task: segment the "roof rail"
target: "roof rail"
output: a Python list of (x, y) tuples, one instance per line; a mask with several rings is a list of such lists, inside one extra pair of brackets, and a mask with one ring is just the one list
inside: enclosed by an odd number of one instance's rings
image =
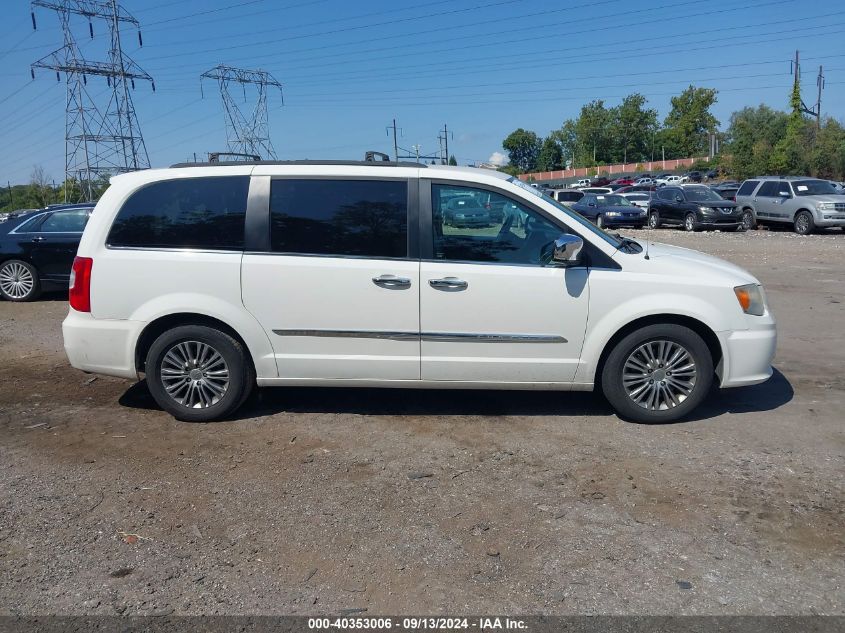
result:
[(337, 160), (302, 160), (272, 161), (263, 160), (259, 161), (230, 161), (208, 162), (188, 162), (172, 164), (170, 168), (222, 166), (290, 165), (327, 165), (331, 166), (340, 165), (363, 166), (395, 167), (400, 166), (405, 167), (424, 168), (428, 166), (426, 164), (414, 162)]

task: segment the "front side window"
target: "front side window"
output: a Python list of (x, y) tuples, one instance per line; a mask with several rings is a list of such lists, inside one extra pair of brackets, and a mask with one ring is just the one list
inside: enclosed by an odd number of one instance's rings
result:
[(161, 248), (193, 248), (217, 250), (241, 250), (244, 242), (244, 225), (250, 176), (230, 176), (175, 179), (156, 182), (142, 188), (131, 195), (119, 212), (111, 228), (107, 242), (109, 246)]
[(440, 260), (532, 265), (542, 265), (550, 261), (554, 240), (566, 231), (523, 204), (504, 195), (490, 191), (461, 186), (434, 184), (432, 188), (434, 258)]
[(679, 192), (678, 189), (668, 189), (664, 188), (657, 191), (657, 194), (660, 199), (668, 201), (674, 201)]
[(407, 182), (403, 180), (274, 179), (271, 184), (270, 204), (271, 224), (271, 247), (274, 252), (313, 255), (358, 256), (377, 258), (404, 258), (408, 255)]
[(46, 219), (41, 226), (40, 231), (54, 233), (62, 232), (73, 233), (81, 233), (84, 229), (89, 217), (90, 210), (85, 208), (54, 212)]
[(781, 183), (777, 181), (765, 181), (758, 192), (757, 195), (761, 197), (777, 197), (778, 193), (781, 188)]
[[(795, 181), (792, 183), (796, 196), (825, 195), (836, 195), (838, 192), (832, 183), (828, 181), (812, 179), (814, 180), (807, 180)], [(789, 183), (784, 183), (784, 189), (789, 189)]]

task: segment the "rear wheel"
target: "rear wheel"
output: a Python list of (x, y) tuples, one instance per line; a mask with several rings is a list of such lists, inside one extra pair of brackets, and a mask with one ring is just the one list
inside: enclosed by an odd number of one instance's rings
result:
[(179, 420), (199, 422), (216, 420), (231, 414), (245, 401), (254, 387), (255, 373), (251, 362), (242, 344), (228, 334), (206, 326), (190, 325), (177, 327), (160, 335), (151, 346), (146, 359), (146, 374), (150, 392), (161, 407)]
[(713, 361), (708, 348), (700, 336), (689, 328), (674, 324), (658, 324), (645, 327), (626, 336), (614, 347), (607, 359), (601, 375), (601, 386), (606, 398), (621, 417), (635, 421), (654, 423), (673, 421), (689, 413), (700, 404), (711, 388), (713, 376)]
[(650, 211), (648, 219), (648, 224), (650, 228), (655, 229), (659, 228), (661, 226), (661, 222), (659, 214), (657, 211)]
[(755, 228), (756, 224), (754, 218), (753, 212), (747, 209), (742, 212), (741, 220), (745, 230), (751, 230)]
[(41, 285), (37, 270), (30, 263), (20, 260), (9, 260), (0, 265), (0, 294), (9, 301), (22, 302), (35, 300), (41, 293)]
[(689, 232), (696, 231), (698, 228), (698, 222), (695, 213), (689, 213), (685, 216), (684, 225), (684, 229)]
[(801, 211), (795, 216), (794, 223), (794, 231), (801, 235), (807, 235), (813, 232), (815, 225), (812, 215), (807, 211)]

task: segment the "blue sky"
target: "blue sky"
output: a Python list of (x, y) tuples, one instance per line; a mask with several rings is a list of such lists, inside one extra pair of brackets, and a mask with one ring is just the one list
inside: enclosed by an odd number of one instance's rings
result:
[[(132, 94), (152, 165), (162, 166), (226, 148), (223, 111), (215, 83), (205, 80), (201, 97), (199, 74), (220, 63), (269, 71), (284, 85), (284, 106), (278, 93), (270, 93), (270, 134), (279, 159), (314, 158), (359, 159), (367, 148), (392, 153), (392, 142), (384, 129), (395, 116), (402, 131), (400, 146), (420, 145), (423, 154), (438, 150), (437, 132), (445, 122), (454, 133), (449, 148), (461, 164), (488, 160), (511, 130), (522, 126), (544, 135), (577, 114), (582, 104), (596, 97), (614, 105), (631, 92), (642, 92), (663, 117), (668, 112), (670, 96), (691, 84), (719, 89), (715, 113), (724, 128), (733, 109), (763, 103), (785, 109), (791, 84), (790, 59), (800, 48), (805, 102), (814, 102), (818, 65), (825, 65), (824, 113), (842, 120), (845, 89), (845, 15), (834, 3), (811, 0), (726, 0), (696, 1), (576, 0), (569, 2), (526, 0), (370, 0), (354, 2), (343, 0), (124, 0), (123, 6), (141, 22), (144, 46), (139, 49), (134, 28), (122, 32), (126, 52), (155, 79), (157, 91), (139, 83)], [(64, 171), (64, 86), (47, 70), (30, 79), (30, 64), (62, 45), (56, 14), (37, 9), (38, 31), (32, 31), (29, 1), (4, 0), (4, 21), (0, 26), (0, 180), (25, 183), (36, 163), (58, 182)], [(105, 25), (95, 24), (95, 40), (89, 40), (86, 21), (79, 19), (73, 29), (85, 55), (95, 60), (107, 47)], [(103, 78), (89, 78), (92, 94), (105, 94), (108, 89)]]

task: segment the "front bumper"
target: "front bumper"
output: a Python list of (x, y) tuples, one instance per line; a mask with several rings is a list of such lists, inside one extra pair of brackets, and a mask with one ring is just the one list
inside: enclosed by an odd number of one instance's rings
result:
[(637, 227), (641, 227), (645, 225), (647, 219), (645, 215), (639, 215), (635, 217), (610, 217), (606, 215), (602, 215), (602, 220), (606, 226), (618, 226)]
[(65, 352), (72, 366), (83, 371), (132, 379), (138, 379), (135, 364), (135, 346), (145, 323), (139, 321), (96, 319), (88, 313), (81, 313), (71, 309), (62, 325)]
[(751, 327), (747, 330), (742, 330), (718, 333), (723, 353), (720, 376), (721, 380), (721, 387), (726, 388), (754, 385), (766, 381), (773, 374), (772, 363), (775, 355), (777, 339), (776, 323), (768, 311), (763, 317), (748, 316)]
[(818, 211), (814, 216), (814, 221), (816, 226), (825, 228), (832, 227), (845, 227), (845, 213), (834, 211)]

